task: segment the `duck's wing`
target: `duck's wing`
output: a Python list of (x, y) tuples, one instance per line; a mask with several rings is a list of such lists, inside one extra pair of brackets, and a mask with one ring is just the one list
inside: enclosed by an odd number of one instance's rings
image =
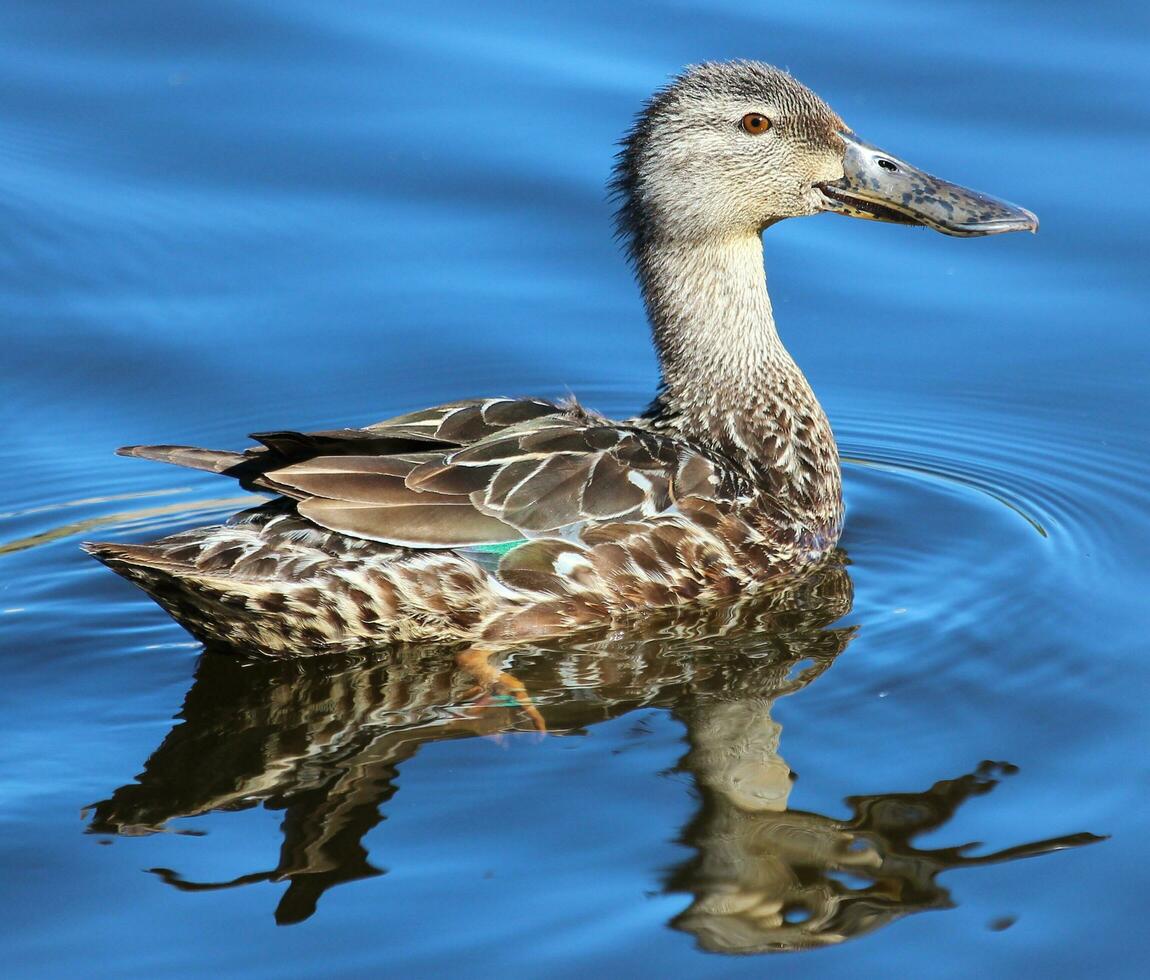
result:
[(263, 473), (260, 484), (297, 500), (298, 513), (324, 527), (359, 537), (414, 548), (464, 547), (572, 533), (587, 525), (610, 521), (634, 521), (669, 512), (684, 498), (730, 499), (741, 491), (741, 482), (733, 470), (671, 437), (615, 422), (569, 407), (560, 412), (521, 421), (457, 448), (432, 448), (386, 455), (320, 455)]
[(253, 434), (261, 445), (242, 453), (163, 445), (125, 447), (120, 453), (231, 475), (250, 488), (267, 489), (296, 500), (299, 513), (325, 528), (362, 538), (414, 548), (464, 547), (556, 535), (593, 522), (638, 520), (668, 511), (684, 498), (729, 499), (743, 490), (739, 474), (673, 437), (611, 421), (577, 407), (535, 399), (490, 398), (456, 402), (392, 418), (361, 428), (301, 433), (289, 430)]
[(564, 412), (558, 404), (540, 399), (487, 398), (453, 402), (384, 420), (365, 427), (305, 432), (286, 430), (255, 433), (250, 436), (262, 444), (242, 452), (204, 449), (178, 445), (141, 445), (119, 448), (120, 455), (149, 459), (234, 476), (250, 488), (267, 486), (261, 478), (269, 471), (321, 456), (388, 455), (464, 447), (524, 421)]
[[(391, 454), (418, 451), (436, 446), (463, 447), (525, 421), (562, 413), (563, 409), (555, 403), (539, 399), (488, 398), (458, 401), (391, 418), (357, 429), (342, 429), (303, 433), (290, 430), (256, 433), (250, 436), (284, 458), (305, 453), (307, 458), (317, 455), (349, 455), (367, 453)], [(258, 455), (262, 450), (257, 449), (249, 452)]]

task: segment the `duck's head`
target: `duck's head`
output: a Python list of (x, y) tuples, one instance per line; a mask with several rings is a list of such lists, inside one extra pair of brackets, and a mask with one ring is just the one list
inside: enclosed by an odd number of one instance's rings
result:
[(688, 69), (649, 101), (622, 146), (613, 183), (620, 198), (619, 227), (637, 249), (657, 239), (701, 240), (758, 232), (777, 220), (827, 211), (863, 218), (930, 227), (949, 235), (974, 236), (1037, 229), (1038, 219), (1029, 211), (932, 176), (861, 140), (818, 96), (784, 72), (759, 62), (707, 63)]

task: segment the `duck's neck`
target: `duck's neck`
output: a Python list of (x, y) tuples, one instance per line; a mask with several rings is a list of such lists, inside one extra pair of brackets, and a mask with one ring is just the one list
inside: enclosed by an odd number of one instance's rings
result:
[(759, 485), (815, 531), (836, 533), (842, 513), (839, 459), (828, 421), (808, 383), (778, 337), (766, 285), (760, 236), (751, 234), (724, 239), (651, 242), (636, 250), (638, 271), (662, 369), (662, 388), (648, 413), (653, 425), (676, 429), (693, 442), (708, 446), (742, 465)]

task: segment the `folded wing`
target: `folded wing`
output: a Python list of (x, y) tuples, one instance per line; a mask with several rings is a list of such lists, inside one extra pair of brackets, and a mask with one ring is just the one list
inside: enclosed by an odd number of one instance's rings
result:
[(390, 456), (318, 457), (267, 473), (268, 485), (298, 500), (299, 513), (324, 527), (371, 539), (416, 548), (462, 547), (576, 533), (585, 524), (642, 519), (670, 511), (685, 496), (715, 497), (731, 491), (734, 482), (712, 461), (679, 442), (660, 435), (571, 411), (516, 424), (461, 448)]
[(255, 434), (262, 445), (245, 453), (223, 453), (177, 446), (131, 447), (121, 452), (234, 475), (252, 487), (272, 490), (297, 501), (298, 513), (324, 528), (379, 542), (426, 549), (478, 546), (540, 537), (571, 536), (587, 524), (640, 520), (672, 511), (678, 501), (690, 496), (711, 499), (731, 498), (743, 488), (733, 469), (694, 450), (680, 440), (625, 423), (615, 423), (579, 408), (532, 399), (488, 399), (453, 403), (391, 419), (363, 428), (304, 433), (284, 431)]

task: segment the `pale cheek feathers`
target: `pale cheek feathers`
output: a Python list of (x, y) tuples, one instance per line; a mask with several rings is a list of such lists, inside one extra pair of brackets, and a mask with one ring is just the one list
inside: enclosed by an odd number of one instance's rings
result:
[(842, 162), (834, 153), (804, 153), (782, 141), (766, 142), (774, 138), (767, 135), (759, 147), (728, 135), (712, 132), (703, 140), (696, 134), (691, 141), (661, 140), (651, 150), (647, 163), (650, 174), (640, 192), (644, 206), (656, 226), (675, 235), (695, 237), (741, 229), (752, 233), (772, 219), (813, 214), (820, 208), (813, 184), (842, 177)]

